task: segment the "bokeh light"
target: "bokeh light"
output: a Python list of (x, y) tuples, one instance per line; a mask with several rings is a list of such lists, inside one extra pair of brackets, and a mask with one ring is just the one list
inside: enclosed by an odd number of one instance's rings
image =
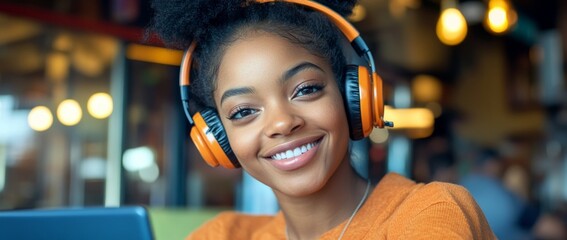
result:
[(372, 132), (370, 133), (369, 137), (371, 141), (378, 144), (383, 143), (387, 141), (389, 137), (389, 133), (388, 129), (384, 128), (374, 128)]
[(500, 33), (506, 31), (508, 28), (508, 23), (506, 9), (505, 9), (501, 7), (496, 7), (489, 9), (487, 19), (490, 30), (496, 33)]
[(35, 107), (29, 112), (28, 117), (28, 124), (30, 128), (36, 131), (44, 131), (48, 129), (52, 126), (53, 122), (53, 116), (51, 112), (47, 107), (43, 106), (38, 106), (36, 107)]
[(94, 93), (89, 99), (87, 103), (87, 109), (89, 113), (89, 114), (98, 119), (102, 119), (106, 118), (111, 115), (111, 114), (113, 110), (113, 103), (112, 98), (109, 94), (105, 93)]
[(127, 171), (132, 172), (138, 171), (150, 167), (155, 161), (155, 155), (151, 148), (147, 147), (138, 147), (136, 148), (127, 149), (123, 155), (123, 163), (122, 161), (123, 166)]
[(352, 14), (347, 18), (352, 22), (359, 22), (363, 20), (366, 16), (366, 8), (362, 5), (358, 4), (356, 5), (355, 5), (352, 11)]
[(147, 183), (152, 183), (156, 181), (159, 177), (160, 173), (159, 171), (159, 167), (154, 163), (150, 165), (151, 166), (139, 170), (138, 174), (141, 180)]
[(437, 35), (441, 42), (447, 45), (456, 45), (462, 42), (465, 38), (468, 30), (466, 21), (462, 13), (458, 9), (454, 8), (445, 8), (442, 12), (437, 23), (436, 30)]
[(82, 117), (82, 110), (78, 102), (72, 99), (68, 99), (63, 101), (62, 101), (59, 105), (57, 109), (57, 116), (59, 121), (63, 124), (67, 126), (73, 126), (80, 122), (80, 121)]
[(517, 21), (517, 14), (510, 4), (507, 0), (490, 0), (488, 4), (488, 10), (486, 14), (485, 23), (486, 28), (493, 33), (497, 34), (501, 34), (507, 32)]
[(427, 102), (438, 101), (441, 99), (443, 88), (441, 81), (437, 78), (433, 76), (429, 75), (422, 74), (415, 77), (412, 82), (412, 92), (415, 100), (421, 102)]
[(434, 116), (433, 112), (429, 109), (425, 108), (401, 108), (399, 109), (390, 107), (385, 105), (384, 118), (394, 122), (394, 127), (391, 129), (427, 129), (433, 127), (434, 121)]

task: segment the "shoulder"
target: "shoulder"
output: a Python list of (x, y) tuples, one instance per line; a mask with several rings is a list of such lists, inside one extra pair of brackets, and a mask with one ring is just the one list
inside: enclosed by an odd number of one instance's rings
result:
[(392, 215), (391, 228), (397, 237), (412, 239), (425, 237), (430, 238), (445, 237), (467, 239), (492, 239), (493, 235), (483, 213), (467, 190), (463, 187), (458, 185), (447, 183), (435, 182), (427, 184), (416, 183), (398, 175), (393, 178), (398, 182), (405, 182), (403, 190), (397, 192), (402, 196), (396, 209)]
[(381, 189), (381, 194), (387, 193), (394, 193), (397, 195), (405, 195), (405, 198), (429, 196), (434, 198), (430, 200), (442, 200), (440, 199), (448, 200), (454, 197), (459, 197), (470, 198), (470, 195), (464, 187), (454, 184), (442, 182), (434, 182), (426, 184), (421, 183), (417, 183), (405, 177), (395, 173), (389, 173), (381, 180), (377, 187)]
[(421, 183), (417, 183), (400, 175), (390, 173), (383, 178), (377, 187), (379, 189), (380, 195), (386, 194), (391, 195), (395, 195), (398, 199), (400, 206), (412, 205), (412, 209), (426, 208), (431, 205), (441, 203), (450, 203), (460, 205), (464, 205), (467, 207), (472, 207), (476, 206), (476, 203), (466, 188), (455, 184), (440, 182), (434, 182), (426, 184)]
[(433, 182), (431, 183), (422, 185), (418, 184), (415, 188), (415, 191), (409, 197), (425, 200), (432, 204), (443, 202), (452, 203), (460, 205), (465, 205), (471, 207), (473, 207), (477, 204), (467, 189), (462, 186), (454, 184), (441, 182)]
[(247, 239), (254, 234), (255, 230), (270, 223), (274, 218), (274, 216), (264, 215), (252, 215), (240, 213), (233, 211), (227, 211), (221, 213), (201, 226), (187, 237), (187, 240), (192, 239), (216, 239), (220, 240), (225, 239)]

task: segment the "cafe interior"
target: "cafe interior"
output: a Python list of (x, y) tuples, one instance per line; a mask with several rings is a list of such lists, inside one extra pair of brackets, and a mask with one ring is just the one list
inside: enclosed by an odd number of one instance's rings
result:
[[(141, 205), (149, 207), (157, 234), (167, 239), (182, 237), (220, 211), (230, 209), (253, 214), (270, 214), (278, 211), (277, 203), (270, 189), (240, 169), (212, 168), (205, 163), (189, 137), (190, 126), (185, 117), (179, 91), (179, 68), (183, 51), (167, 47), (147, 29), (153, 13), (148, 0), (104, 0), (82, 1), (58, 0), (0, 0), (0, 211), (50, 208)], [(508, 224), (529, 237), (552, 236), (567, 239), (567, 62), (567, 2), (554, 0), (360, 0), (348, 19), (358, 30), (372, 51), (375, 63), (384, 85), (385, 118), (395, 123), (393, 127), (372, 129), (371, 137), (352, 143), (353, 153), (370, 160), (354, 163), (359, 173), (377, 183), (387, 172), (395, 172), (418, 182), (440, 181), (459, 184), (468, 176), (486, 170), (477, 164), (486, 149), (495, 150), (499, 159), (494, 179), (520, 203), (509, 214)], [(489, 208), (480, 207), (486, 212), (499, 208), (497, 200), (491, 199)]]

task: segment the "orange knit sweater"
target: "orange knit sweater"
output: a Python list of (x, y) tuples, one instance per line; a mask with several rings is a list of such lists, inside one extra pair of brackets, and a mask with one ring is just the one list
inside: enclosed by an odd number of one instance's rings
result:
[[(385, 176), (376, 187), (352, 221), (342, 239), (496, 239), (478, 205), (464, 188), (457, 185), (444, 183), (418, 184), (399, 175), (392, 173)], [(282, 213), (280, 212), (274, 216), (254, 216), (233, 212), (224, 212), (205, 224), (190, 235), (187, 239), (212, 239), (216, 240), (229, 239), (285, 239), (285, 221)], [(337, 239), (346, 223), (346, 221), (322, 235), (319, 239)]]

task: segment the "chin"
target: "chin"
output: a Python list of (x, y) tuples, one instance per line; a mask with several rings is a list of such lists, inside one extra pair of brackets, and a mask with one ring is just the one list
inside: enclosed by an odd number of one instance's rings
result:
[(328, 180), (321, 176), (314, 177), (306, 175), (303, 175), (293, 178), (289, 179), (279, 184), (276, 184), (279, 191), (289, 196), (300, 197), (305, 197), (313, 194), (318, 192), (323, 189)]

